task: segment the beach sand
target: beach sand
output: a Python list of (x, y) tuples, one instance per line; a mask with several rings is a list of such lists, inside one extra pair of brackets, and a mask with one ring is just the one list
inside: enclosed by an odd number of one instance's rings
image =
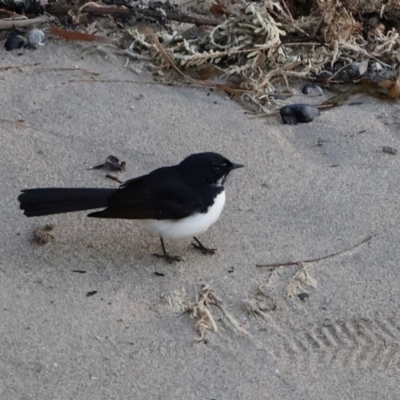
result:
[[(9, 400), (88, 399), (284, 399), (291, 400), (398, 399), (400, 359), (400, 260), (399, 199), (400, 169), (399, 156), (382, 152), (383, 145), (399, 149), (400, 104), (359, 96), (350, 100), (363, 102), (325, 111), (310, 124), (283, 125), (279, 118), (251, 119), (237, 102), (216, 91), (150, 84), (152, 76), (142, 63), (131, 63), (124, 69), (125, 58), (109, 60), (98, 54), (82, 56), (82, 45), (50, 42), (35, 51), (0, 53), (1, 66), (19, 66), (37, 63), (41, 66), (0, 70), (1, 119), (26, 121), (24, 126), (0, 121), (1, 146), (0, 315), (0, 398)], [(161, 166), (177, 164), (190, 153), (213, 150), (247, 167), (233, 172), (226, 183), (227, 205), (219, 221), (201, 239), (205, 244), (218, 249), (214, 256), (205, 256), (191, 249), (189, 241), (167, 242), (168, 250), (183, 257), (185, 262), (169, 265), (151, 255), (159, 250), (159, 240), (144, 231), (136, 221), (93, 220), (80, 213), (27, 219), (18, 208), (17, 196), (22, 189), (37, 187), (117, 187), (118, 183), (105, 178), (105, 170), (86, 170), (112, 154), (128, 164), (120, 180), (136, 177)], [(31, 241), (34, 229), (52, 223), (50, 242), (42, 246)], [(258, 268), (257, 264), (273, 264), (328, 257), (319, 261), (276, 268)], [(98, 79), (136, 82), (83, 82)]]

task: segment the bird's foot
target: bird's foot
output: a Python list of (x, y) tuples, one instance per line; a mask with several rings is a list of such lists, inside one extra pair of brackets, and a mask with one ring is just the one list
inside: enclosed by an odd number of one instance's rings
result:
[(216, 250), (217, 249), (212, 248), (208, 248), (203, 245), (196, 237), (192, 238), (197, 242), (195, 243), (191, 243), (191, 247), (192, 246), (196, 249), (202, 252), (202, 254), (215, 254)]
[(171, 264), (175, 262), (180, 262), (184, 260), (181, 257), (172, 255), (166, 252), (164, 241), (162, 237), (160, 237), (160, 240), (163, 252), (162, 254), (158, 254), (156, 253), (152, 255), (158, 258), (162, 258), (166, 260), (167, 262)]
[(152, 255), (158, 258), (161, 258), (165, 260), (169, 263), (171, 264), (176, 262), (180, 262), (184, 260), (179, 256), (170, 255), (169, 253), (159, 254), (156, 253)]

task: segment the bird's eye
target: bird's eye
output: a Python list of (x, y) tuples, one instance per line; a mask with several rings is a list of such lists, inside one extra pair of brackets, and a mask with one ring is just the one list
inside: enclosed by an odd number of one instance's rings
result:
[(221, 163), (223, 164), (214, 164), (213, 167), (215, 173), (220, 173), (221, 171), (221, 169), (226, 168), (227, 164), (225, 163)]

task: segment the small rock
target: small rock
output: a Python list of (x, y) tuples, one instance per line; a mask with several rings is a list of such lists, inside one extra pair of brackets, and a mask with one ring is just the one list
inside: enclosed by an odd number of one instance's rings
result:
[(23, 47), (25, 43), (25, 41), (21, 36), (15, 35), (8, 38), (5, 43), (4, 46), (7, 51), (11, 51), (15, 49), (19, 49)]
[(309, 294), (304, 292), (303, 293), (299, 293), (298, 296), (301, 301), (305, 302), (307, 298), (308, 299), (309, 298)]
[(43, 31), (38, 29), (33, 29), (29, 31), (28, 36), (28, 42), (32, 47), (36, 48), (37, 45), (41, 45), (45, 44), (43, 42), (45, 35)]
[(303, 94), (312, 95), (322, 95), (323, 93), (323, 92), (322, 88), (318, 85), (314, 83), (308, 83), (303, 86), (302, 91)]
[(280, 110), (280, 114), (282, 118), (284, 124), (294, 125), (298, 123), (307, 123), (313, 121), (314, 118), (320, 114), (319, 109), (313, 106), (305, 104), (293, 104), (291, 105), (285, 106)]

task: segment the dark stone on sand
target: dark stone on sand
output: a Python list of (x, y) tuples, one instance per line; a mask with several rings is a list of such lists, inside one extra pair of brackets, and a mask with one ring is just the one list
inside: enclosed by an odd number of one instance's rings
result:
[(299, 293), (298, 296), (300, 300), (304, 302), (305, 301), (309, 298), (309, 294), (304, 292), (305, 293)]
[(314, 118), (320, 114), (319, 109), (313, 106), (305, 104), (293, 104), (291, 105), (285, 106), (280, 110), (280, 114), (282, 118), (284, 124), (294, 125), (298, 123), (307, 123), (313, 121)]
[(5, 49), (8, 51), (14, 50), (15, 49), (19, 49), (23, 47), (25, 43), (25, 40), (20, 36), (12, 36), (8, 38), (4, 44)]

